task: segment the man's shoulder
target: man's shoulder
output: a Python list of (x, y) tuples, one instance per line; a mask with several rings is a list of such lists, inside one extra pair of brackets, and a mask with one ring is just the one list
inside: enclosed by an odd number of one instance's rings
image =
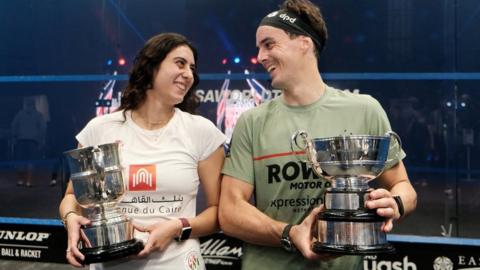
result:
[(350, 106), (362, 106), (360, 107), (366, 106), (370, 107), (371, 106), (378, 106), (379, 102), (375, 98), (368, 94), (360, 93), (356, 91), (352, 91), (348, 89), (341, 90), (333, 87), (329, 87), (330, 98), (334, 101), (338, 101), (340, 103)]
[(278, 98), (273, 98), (275, 99), (269, 100), (267, 101), (242, 113), (242, 117), (253, 120), (257, 120), (264, 117), (268, 115), (277, 108), (278, 104)]

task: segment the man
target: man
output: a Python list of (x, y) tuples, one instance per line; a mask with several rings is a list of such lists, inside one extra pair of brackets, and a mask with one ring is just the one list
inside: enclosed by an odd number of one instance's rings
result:
[[(378, 102), (370, 96), (354, 94), (334, 89), (323, 82), (316, 63), (328, 37), (320, 9), (307, 0), (286, 0), (279, 11), (268, 14), (261, 22), (256, 34), (256, 42), (258, 49), (258, 59), (270, 75), (273, 88), (282, 90), (281, 96), (241, 115), (234, 131), (229, 155), (224, 165), (221, 197), (219, 207), (220, 225), (224, 232), (246, 242), (242, 263), (243, 269), (354, 269), (360, 266), (360, 258), (355, 256), (336, 257), (329, 254), (317, 254), (311, 251), (312, 229), (315, 225), (317, 215), (322, 209), (322, 199), (327, 181), (314, 175), (304, 162), (298, 161), (305, 158), (290, 150), (290, 139), (296, 130), (306, 130), (312, 138), (318, 138), (351, 134), (383, 135), (391, 129), (386, 114)], [(406, 154), (396, 145), (390, 152), (386, 169), (377, 181), (382, 188), (372, 191), (365, 207), (373, 209), (386, 220), (382, 228), (385, 232), (391, 231), (394, 221), (414, 210), (416, 206), (416, 193), (411, 185), (402, 160)], [(293, 242), (297, 251), (286, 251), (281, 248), (281, 238)], [(297, 185), (314, 181), (317, 188), (301, 188), (309, 185)], [(400, 197), (403, 204), (394, 200), (393, 195)], [(253, 197), (256, 205), (249, 204)]]
[(14, 146), (14, 159), (20, 163), (17, 169), (17, 185), (20, 186), (32, 187), (33, 177), (33, 171), (34, 165), (32, 161), (41, 158), (41, 150), (45, 143), (46, 123), (41, 113), (36, 108), (34, 97), (26, 97), (24, 100), (23, 108), (16, 114), (12, 122), (11, 127)]

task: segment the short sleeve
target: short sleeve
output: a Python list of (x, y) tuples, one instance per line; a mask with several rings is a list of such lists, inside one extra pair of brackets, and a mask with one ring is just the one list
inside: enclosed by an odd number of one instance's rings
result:
[[(392, 131), (392, 129), (387, 115), (385, 111), (377, 100), (372, 98), (372, 102), (368, 114), (368, 120), (367, 120), (370, 124), (370, 134), (383, 136)], [(388, 156), (386, 163), (385, 169), (389, 169), (398, 163), (398, 162), (406, 157), (406, 154), (401, 147), (401, 145), (395, 136), (391, 136), (391, 138)]]
[(96, 132), (96, 125), (94, 124), (95, 118), (91, 120), (87, 123), (87, 124), (75, 137), (81, 146), (85, 147), (95, 145), (95, 138), (98, 136), (95, 136)]
[(199, 118), (194, 121), (197, 121), (197, 128), (192, 135), (194, 139), (194, 143), (199, 160), (205, 160), (215, 151), (221, 146), (225, 143), (226, 139), (225, 135), (209, 120), (200, 116)]
[(238, 119), (234, 130), (230, 144), (229, 151), (227, 154), (222, 171), (223, 174), (231, 176), (235, 178), (249, 183), (253, 185), (254, 181), (254, 174), (253, 151), (252, 131), (248, 124), (249, 123), (248, 112), (244, 112)]

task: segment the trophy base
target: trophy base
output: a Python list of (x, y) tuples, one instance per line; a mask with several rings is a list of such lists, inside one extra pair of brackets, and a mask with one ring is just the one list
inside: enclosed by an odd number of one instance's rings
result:
[(85, 264), (89, 264), (109, 261), (125, 257), (139, 253), (143, 248), (144, 246), (142, 241), (135, 239), (131, 240), (109, 246), (104, 247), (88, 248), (83, 248), (79, 251), (84, 254), (85, 258), (83, 262)]
[(383, 253), (389, 253), (394, 252), (393, 246), (387, 242), (385, 231), (380, 230), (384, 222), (384, 218), (377, 215), (374, 211), (368, 210), (346, 211), (328, 210), (318, 214), (318, 221), (317, 225), (318, 241), (313, 243), (312, 250), (317, 253), (327, 253), (359, 255)]
[(316, 253), (328, 253), (337, 254), (360, 255), (365, 255), (386, 253), (387, 254), (395, 252), (395, 248), (391, 244), (387, 244), (372, 246), (367, 246), (345, 245), (330, 245), (318, 242), (314, 242), (312, 245), (312, 250)]

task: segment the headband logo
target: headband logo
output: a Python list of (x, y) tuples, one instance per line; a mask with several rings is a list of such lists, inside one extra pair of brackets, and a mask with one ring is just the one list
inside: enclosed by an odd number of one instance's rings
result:
[(293, 24), (293, 22), (294, 24), (297, 18), (291, 17), (290, 17), (286, 14), (284, 13), (278, 16), (282, 19), (282, 20), (287, 21)]
[(271, 17), (273, 17), (277, 15), (278, 13), (278, 11), (275, 11), (270, 13), (266, 16), (270, 18)]

